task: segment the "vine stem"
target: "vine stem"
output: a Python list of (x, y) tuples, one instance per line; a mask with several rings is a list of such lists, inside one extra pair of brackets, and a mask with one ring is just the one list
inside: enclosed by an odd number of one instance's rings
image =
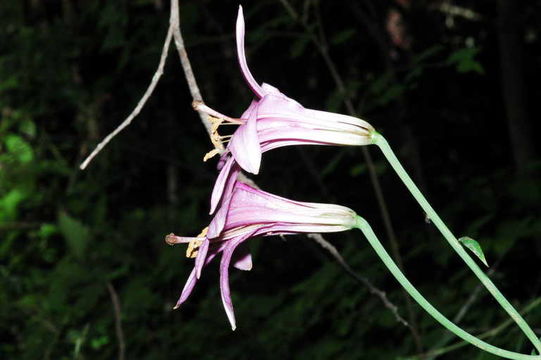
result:
[(468, 333), (448, 319), (426, 300), (401, 271), (385, 249), (375, 234), (366, 220), (358, 216), (355, 227), (362, 231), (368, 241), (382, 261), (392, 274), (414, 300), (437, 321), (443, 326), (456, 335), (471, 344), (485, 351), (504, 358), (514, 360), (541, 360), (541, 356), (523, 354), (506, 350), (492, 345)]
[(373, 132), (372, 137), (373, 143), (379, 147), (399, 177), (422, 208), (428, 217), (444, 237), (486, 288), (515, 322), (533, 344), (539, 353), (541, 353), (541, 342), (531, 328), (524, 319), (499, 290), (484, 272), (479, 267), (466, 251), (435, 211), (420, 191), (403, 167), (389, 145), (385, 138), (377, 132)]

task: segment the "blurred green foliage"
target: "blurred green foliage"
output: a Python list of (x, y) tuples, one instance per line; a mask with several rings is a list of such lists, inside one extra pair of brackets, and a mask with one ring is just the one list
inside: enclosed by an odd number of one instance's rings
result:
[[(76, 168), (97, 142), (126, 116), (142, 94), (156, 67), (168, 22), (168, 2), (159, 1), (9, 1), (0, 3), (0, 341), (0, 359), (116, 359), (118, 348), (113, 301), (106, 285), (111, 284), (119, 298), (127, 359), (197, 358), (202, 359), (401, 359), (419, 352), (409, 330), (369, 291), (350, 277), (311, 241), (302, 237), (251, 239), (255, 262), (252, 272), (236, 272), (231, 279), (239, 330), (231, 332), (220, 302), (216, 264), (210, 265), (189, 301), (178, 311), (171, 310), (193, 264), (180, 248), (167, 247), (162, 239), (166, 233), (195, 234), (208, 222), (208, 197), (216, 174), (213, 165), (200, 162), (210, 145), (196, 115), (190, 109), (191, 101), (177, 59), (172, 51), (161, 84), (140, 117), (97, 157), (86, 172)], [(496, 53), (490, 21), (462, 22), (449, 29), (443, 26), (446, 15), (428, 7), (410, 9), (412, 48), (389, 60), (394, 67), (382, 66), (382, 55), (348, 2), (291, 2), (301, 13), (310, 31), (320, 32), (319, 17), (329, 40), (329, 51), (345, 81), (346, 93), (338, 91), (306, 29), (290, 17), (279, 1), (246, 2), (248, 60), (257, 80), (270, 82), (308, 107), (344, 112), (343, 100), (352, 98), (360, 111), (410, 158), (407, 139), (398, 124), (409, 123), (420, 148), (426, 188), (435, 205), (456, 232), (478, 239), (491, 266), (495, 266), (494, 280), (519, 308), (541, 294), (539, 271), (541, 233), (539, 163), (533, 163), (530, 177), (517, 177), (513, 172), (499, 96), (494, 91), (498, 73), (490, 60)], [(301, 200), (335, 202), (352, 207), (374, 224), (382, 239), (384, 232), (359, 149), (283, 149), (266, 155), (259, 183), (264, 189)], [(379, 155), (373, 154), (397, 231), (406, 272), (434, 304), (450, 317), (458, 312), (478, 284), (444, 244)], [(185, 1), (181, 5), (182, 26), (195, 71), (207, 103), (225, 113), (239, 114), (251, 101), (236, 64), (233, 32), (236, 2)], [(357, 232), (329, 235), (354, 270), (368, 278), (397, 305), (402, 316), (408, 318), (404, 296)], [(462, 323), (475, 334), (490, 330), (506, 318), (482, 290)], [(454, 343), (439, 326), (413, 306), (423, 349)], [(516, 327), (509, 327), (488, 341), (513, 350), (530, 351)], [(476, 349), (465, 347), (438, 358), (490, 359)], [(540, 8), (537, 0), (525, 10), (526, 22), (539, 31), (539, 24), (528, 20)], [(380, 2), (373, 9), (382, 22), (391, 3)], [(526, 317), (539, 330), (541, 312), (534, 308)], [(493, 6), (482, 1), (474, 10), (490, 16)], [(529, 69), (532, 79), (541, 76), (539, 70)], [(467, 46), (468, 38), (476, 39), (477, 46)]]

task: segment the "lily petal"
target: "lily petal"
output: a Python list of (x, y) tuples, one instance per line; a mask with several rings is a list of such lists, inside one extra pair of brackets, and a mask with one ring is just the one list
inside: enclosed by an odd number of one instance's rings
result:
[[(221, 201), (221, 205), (218, 211), (215, 215), (208, 228), (207, 237), (211, 239), (218, 237), (224, 228), (225, 226), (230, 207), (230, 202), (231, 202), (234, 189), (240, 169), (238, 165), (231, 159), (232, 169), (225, 169), (225, 171), (228, 175), (223, 189), (220, 193), (216, 195), (216, 205)], [(214, 197), (214, 190), (213, 195)]]
[(234, 176), (236, 180), (236, 174), (231, 174), (231, 170), (233, 165), (235, 161), (234, 161), (233, 157), (229, 156), (225, 161), (221, 169), (214, 186), (211, 197), (211, 205), (210, 214), (212, 215), (215, 211), (223, 194), (225, 189), (228, 181)]
[(253, 111), (251, 115), (247, 120), (245, 124), (241, 125), (235, 132), (229, 145), (229, 149), (240, 166), (246, 171), (254, 174), (258, 174), (261, 162), (262, 152), (257, 132), (257, 112)]
[(253, 265), (251, 253), (249, 252), (249, 248), (246, 244), (242, 244), (237, 251), (235, 255), (235, 260), (233, 266), (238, 269), (244, 271), (249, 271), (252, 269)]
[(262, 98), (265, 94), (263, 90), (254, 78), (249, 70), (246, 59), (244, 47), (245, 26), (242, 6), (239, 5), (238, 15), (236, 25), (236, 33), (237, 53), (239, 62), (243, 75), (249, 86), (257, 97)]
[(199, 247), (197, 256), (195, 262), (196, 278), (198, 279), (200, 278), (202, 269), (206, 259), (209, 247), (210, 242), (208, 238), (207, 237)]
[[(188, 298), (191, 294), (198, 280), (196, 276), (196, 271), (195, 266), (187, 280), (180, 296), (176, 304), (173, 309), (178, 309)], [(226, 245), (222, 244), (218, 246), (213, 246), (206, 257), (204, 261), (204, 266), (208, 265), (220, 252), (222, 252)]]
[(231, 324), (232, 330), (236, 330), (236, 323), (233, 306), (231, 298), (229, 282), (229, 267), (233, 253), (237, 247), (239, 245), (244, 241), (252, 236), (258, 229), (253, 230), (253, 231), (231, 240), (227, 244), (223, 252), (220, 264), (220, 284), (222, 301), (228, 318)]

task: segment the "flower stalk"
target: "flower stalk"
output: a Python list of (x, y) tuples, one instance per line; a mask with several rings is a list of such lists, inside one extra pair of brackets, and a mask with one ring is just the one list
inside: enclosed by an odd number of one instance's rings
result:
[(372, 143), (378, 146), (397, 174), (424, 211), (427, 217), (437, 228), (451, 246), (458, 254), (486, 288), (515, 322), (533, 344), (539, 353), (541, 353), (541, 342), (531, 328), (524, 319), (499, 290), (495, 285), (470, 256), (435, 211), (424, 196), (403, 167), (391, 148), (386, 139), (380, 134), (375, 131), (372, 134)]
[(541, 356), (523, 354), (503, 349), (489, 344), (465, 331), (459, 327), (441, 313), (428, 302), (405, 276), (398, 267), (387, 252), (375, 234), (366, 220), (359, 216), (357, 216), (356, 228), (362, 231), (370, 244), (388, 269), (397, 280), (419, 305), (433, 317), (436, 321), (462, 339), (475, 346), (485, 351), (506, 359), (519, 360), (541, 360)]

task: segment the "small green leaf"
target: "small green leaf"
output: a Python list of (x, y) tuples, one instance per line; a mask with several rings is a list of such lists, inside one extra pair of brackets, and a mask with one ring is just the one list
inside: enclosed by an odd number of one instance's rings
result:
[(91, 342), (91, 347), (96, 350), (100, 349), (101, 348), (109, 343), (109, 338), (105, 335), (103, 335), (92, 339)]
[(464, 48), (458, 50), (454, 52), (448, 57), (447, 62), (450, 65), (455, 65), (457, 72), (461, 73), (476, 72), (482, 75), (484, 74), (484, 69), (480, 62), (476, 60), (476, 57), (480, 51), (478, 48)]
[(479, 243), (475, 240), (471, 238), (466, 236), (467, 237), (462, 237), (458, 239), (462, 244), (476, 255), (487, 267), (489, 266), (486, 260), (485, 256)]
[(14, 188), (6, 194), (0, 198), (0, 222), (15, 219), (17, 215), (17, 211), (19, 204), (23, 202), (27, 198), (27, 194), (20, 188)]
[(52, 224), (45, 223), (41, 225), (38, 231), (38, 235), (42, 238), (48, 238), (57, 233), (58, 229), (56, 225)]
[(15, 156), (18, 161), (22, 163), (27, 163), (33, 160), (34, 154), (32, 148), (24, 139), (19, 136), (11, 134), (8, 134), (5, 138), (5, 142), (8, 152)]
[(25, 119), (20, 122), (19, 127), (19, 131), (32, 138), (35, 137), (37, 131), (36, 130), (36, 126), (34, 122), (28, 119)]

